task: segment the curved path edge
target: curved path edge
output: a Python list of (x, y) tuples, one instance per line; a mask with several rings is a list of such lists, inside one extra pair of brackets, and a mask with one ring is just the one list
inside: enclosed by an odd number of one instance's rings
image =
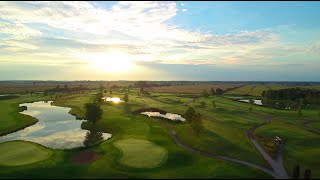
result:
[(282, 178), (280, 177), (276, 174), (270, 170), (261, 166), (248, 162), (241, 160), (236, 159), (225, 156), (223, 156), (207, 152), (202, 151), (194, 148), (182, 142), (181, 140), (176, 133), (168, 124), (165, 120), (161, 119), (158, 120), (166, 127), (166, 128), (170, 133), (174, 139), (176, 144), (181, 147), (192, 152), (193, 152), (209, 157), (221, 159), (232, 162), (244, 165), (258, 169), (268, 174), (277, 179), (278, 179)]

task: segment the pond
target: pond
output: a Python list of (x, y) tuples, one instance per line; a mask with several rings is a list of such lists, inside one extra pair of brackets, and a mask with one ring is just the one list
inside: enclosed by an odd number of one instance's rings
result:
[[(277, 109), (283, 109), (288, 110), (293, 109), (297, 109), (298, 107), (296, 102), (282, 101), (267, 100), (263, 99), (264, 100), (253, 99), (254, 102), (253, 103), (257, 105), (264, 106), (266, 106)], [(240, 100), (237, 101), (249, 103), (249, 99), (242, 99)]]
[(107, 139), (111, 138), (111, 134), (94, 131), (90, 131), (81, 129), (81, 124), (87, 120), (76, 120), (76, 117), (68, 113), (71, 108), (55, 106), (51, 104), (53, 101), (44, 102), (46, 101), (38, 101), (40, 102), (26, 103), (20, 104), (20, 107), (25, 106), (27, 107), (27, 109), (19, 113), (24, 114), (37, 118), (39, 121), (35, 124), (18, 131), (0, 137), (0, 142), (10, 141), (15, 140), (23, 140), (35, 142), (51, 148), (58, 149), (68, 149), (85, 146), (93, 143), (92, 141)]
[[(253, 99), (253, 103), (257, 105), (262, 105), (262, 100), (259, 100)], [(239, 100), (239, 101), (249, 103), (249, 99), (241, 99), (243, 100)]]
[(103, 97), (102, 99), (107, 102), (112, 102), (116, 103), (123, 102), (120, 98), (116, 97)]
[(177, 114), (170, 113), (162, 114), (159, 112), (143, 112), (140, 114), (146, 115), (150, 117), (161, 117), (175, 121), (180, 121), (185, 122), (185, 118), (181, 117), (181, 115)]

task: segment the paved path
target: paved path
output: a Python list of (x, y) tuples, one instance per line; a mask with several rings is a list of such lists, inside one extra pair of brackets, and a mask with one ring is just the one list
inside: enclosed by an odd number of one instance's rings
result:
[[(196, 149), (182, 142), (176, 133), (169, 125), (165, 120), (161, 119), (160, 120), (160, 121), (169, 131), (174, 139), (176, 144), (181, 147), (190, 151), (201, 154), (206, 156), (225, 160), (252, 167), (260, 170), (272, 176), (277, 179), (289, 179), (289, 177), (283, 165), (283, 144), (278, 144), (277, 160), (272, 159), (270, 155), (264, 151), (264, 150), (257, 141), (254, 136), (254, 131), (258, 128), (264, 125), (266, 125), (270, 123), (270, 121), (268, 117), (263, 117), (264, 122), (261, 124), (255, 126), (246, 131), (249, 139), (262, 155), (267, 162), (269, 163), (273, 170), (273, 171), (270, 170), (259, 165), (244, 161), (225, 156), (218, 155), (213, 153), (206, 152), (199, 150)], [(211, 117), (207, 117), (210, 119), (222, 124), (226, 123), (225, 122)], [(236, 127), (235, 125), (235, 128), (239, 128), (243, 130), (244, 130), (244, 128)], [(233, 127), (233, 125), (228, 124), (228, 125)], [(259, 115), (254, 115), (257, 116)]]
[(176, 144), (181, 147), (190, 151), (193, 152), (206, 156), (216, 158), (225, 160), (248, 166), (258, 169), (278, 179), (282, 177), (278, 177), (277, 174), (276, 174), (270, 170), (261, 166), (248, 162), (241, 160), (236, 159), (225, 156), (218, 155), (213, 153), (206, 152), (199, 150), (196, 149), (182, 142), (176, 133), (168, 124), (165, 119), (159, 119), (160, 121), (167, 129), (171, 134), (174, 139)]
[(309, 125), (314, 122), (320, 122), (318, 121), (306, 121), (305, 123), (304, 121), (304, 126), (318, 133), (320, 133), (320, 129), (318, 128), (316, 128)]
[(190, 103), (194, 101), (200, 97), (195, 97), (197, 98), (194, 98), (191, 100), (183, 104), (186, 106)]
[(266, 125), (270, 123), (270, 121), (268, 117), (263, 117), (264, 121), (264, 123), (257, 125), (248, 130), (247, 133), (248, 137), (264, 158), (270, 165), (272, 167), (273, 171), (279, 178), (284, 179), (288, 179), (289, 177), (283, 165), (283, 158), (282, 156), (283, 144), (278, 144), (278, 149), (277, 160), (272, 159), (272, 157), (267, 153), (265, 151), (260, 145), (254, 136), (254, 131), (258, 128), (264, 125)]

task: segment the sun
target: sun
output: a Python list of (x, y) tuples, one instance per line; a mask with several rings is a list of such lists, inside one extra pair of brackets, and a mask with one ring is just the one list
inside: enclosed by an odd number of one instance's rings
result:
[(133, 65), (131, 56), (121, 52), (109, 52), (111, 53), (97, 54), (95, 55), (90, 58), (91, 59), (93, 64), (96, 68), (101, 69), (105, 71), (114, 73), (117, 72), (124, 72), (128, 71), (133, 68), (132, 67)]

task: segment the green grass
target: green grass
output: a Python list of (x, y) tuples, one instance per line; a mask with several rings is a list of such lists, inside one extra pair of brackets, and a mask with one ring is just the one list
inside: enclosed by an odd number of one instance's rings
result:
[(43, 96), (39, 96), (33, 95), (34, 96), (26, 95), (22, 95), (18, 98), (17, 98), (9, 100), (1, 100), (0, 103), (0, 135), (6, 134), (23, 128), (29, 125), (33, 124), (37, 122), (37, 119), (34, 118), (30, 116), (22, 114), (19, 113), (20, 109), (19, 108), (19, 104), (25, 102), (36, 100), (43, 100), (44, 98)]
[(241, 87), (240, 87), (233, 90), (229, 91), (223, 94), (228, 95), (248, 95), (251, 90), (256, 86), (254, 85), (246, 85)]
[(12, 141), (10, 142), (1, 143), (0, 146), (0, 155), (1, 153), (0, 160), (0, 165), (12, 166), (16, 166), (29, 164), (44, 160), (50, 157), (51, 153), (51, 151), (45, 148), (34, 143), (19, 141)]
[[(71, 161), (71, 157), (84, 149), (66, 150), (52, 150), (51, 158), (35, 163), (15, 167), (1, 166), (0, 173), (1, 178), (271, 178), (270, 176), (256, 169), (218, 159), (206, 157), (189, 151), (177, 146), (171, 135), (156, 118), (150, 118), (146, 116), (132, 114), (131, 112), (141, 108), (154, 107), (173, 113), (184, 114), (188, 107), (182, 104), (192, 99), (189, 97), (179, 98), (177, 94), (161, 93), (151, 93), (151, 97), (138, 96), (136, 90), (132, 90), (129, 95), (129, 103), (103, 103), (102, 108), (104, 113), (102, 119), (96, 124), (100, 131), (112, 133), (112, 138), (96, 146), (85, 149), (97, 151), (100, 155), (98, 160), (90, 164), (75, 165)], [(320, 168), (319, 161), (315, 157), (320, 156), (319, 135), (309, 131), (303, 125), (303, 121), (316, 119), (318, 111), (314, 107), (303, 110), (303, 116), (298, 118), (295, 111), (278, 110), (239, 102), (219, 96), (205, 98), (201, 98), (189, 104), (204, 116), (204, 121), (205, 132), (199, 137), (194, 135), (189, 124), (168, 122), (175, 130), (184, 143), (201, 150), (255, 163), (267, 167), (269, 166), (248, 139), (245, 130), (263, 122), (261, 118), (254, 116), (254, 113), (272, 117), (271, 124), (257, 129), (256, 134), (264, 138), (279, 136), (285, 140), (285, 151), (284, 162), (290, 175), (293, 167), (298, 161), (303, 169), (311, 167), (313, 178), (319, 178), (320, 174), (316, 171)], [(136, 168), (121, 164), (122, 152), (114, 145), (126, 139), (137, 139), (155, 144), (163, 148), (168, 152), (166, 162), (155, 168)], [(10, 121), (15, 120), (16, 124), (2, 128), (0, 132), (11, 130), (23, 125), (22, 121), (28, 116), (22, 115), (23, 119), (11, 118), (19, 114), (16, 108), (19, 103), (41, 99), (43, 97), (30, 97), (25, 96), (18, 98), (0, 102), (0, 112), (5, 115), (5, 119), (0, 118), (1, 122), (9, 123), (7, 119), (11, 117)], [(92, 100), (96, 92), (92, 91), (81, 95), (75, 95), (56, 100), (54, 105), (72, 107), (70, 112), (80, 117), (84, 115), (83, 105)], [(123, 93), (113, 91), (112, 96), (123, 97)], [(207, 102), (204, 108), (198, 107), (201, 101)], [(210, 119), (209, 117), (217, 119), (225, 123), (222, 124)], [(212, 100), (215, 100), (217, 108), (213, 109)], [(252, 114), (248, 110), (250, 106), (254, 107)], [(148, 153), (136, 153), (140, 157)], [(146, 149), (139, 148), (135, 152)], [(140, 162), (139, 158), (133, 162)], [(87, 128), (91, 125), (87, 124)]]
[(320, 129), (320, 122), (314, 122), (310, 124), (312, 127)]
[(161, 165), (166, 161), (168, 154), (166, 150), (160, 146), (157, 145), (149, 141), (136, 139), (122, 139), (124, 140), (119, 140), (114, 143), (114, 144), (122, 153), (122, 155), (119, 161), (120, 163), (131, 167), (140, 168), (154, 168)]
[(254, 96), (262, 96), (262, 92), (265, 91), (270, 90), (267, 86), (263, 85), (258, 85), (253, 89), (252, 90), (249, 94), (249, 95)]
[(256, 131), (258, 135), (268, 137), (273, 137), (277, 136), (281, 137), (284, 141), (284, 163), (289, 175), (293, 175), (292, 174), (293, 167), (297, 164), (299, 164), (301, 169), (304, 171), (304, 169), (309, 168), (312, 170), (312, 177), (316, 178), (320, 177), (320, 173), (318, 170), (320, 167), (320, 161), (314, 158), (320, 156), (320, 136), (311, 132), (306, 130), (302, 125), (300, 126), (283, 121), (278, 120), (276, 119), (272, 119), (271, 124), (260, 128)]

